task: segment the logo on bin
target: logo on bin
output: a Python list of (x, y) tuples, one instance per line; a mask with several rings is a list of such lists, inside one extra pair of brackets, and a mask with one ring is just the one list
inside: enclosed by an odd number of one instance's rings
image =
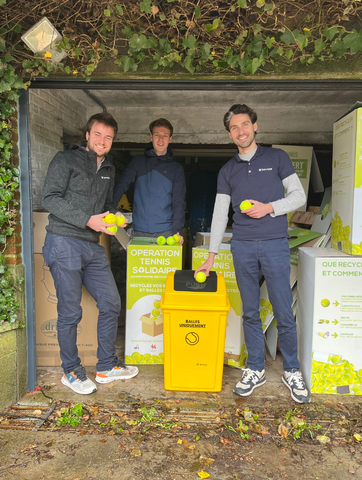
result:
[(199, 335), (195, 333), (189, 333), (185, 336), (185, 340), (187, 344), (192, 346), (197, 344), (199, 341)]

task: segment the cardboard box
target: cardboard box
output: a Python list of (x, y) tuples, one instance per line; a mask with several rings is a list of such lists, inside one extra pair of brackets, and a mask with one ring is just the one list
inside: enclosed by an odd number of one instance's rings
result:
[(151, 312), (140, 317), (140, 321), (142, 322), (142, 333), (143, 333), (152, 337), (154, 337), (163, 334), (163, 317), (162, 313), (159, 317), (152, 317), (152, 316)]
[(172, 246), (159, 246), (155, 238), (149, 238), (135, 237), (129, 244), (127, 248), (127, 282), (125, 360), (125, 364), (163, 364), (163, 318), (159, 309), (161, 297), (164, 289), (168, 272), (182, 269), (182, 246), (178, 245)]
[[(33, 212), (34, 230), (34, 275), (35, 297), (36, 339), (36, 346), (37, 366), (57, 366), (61, 365), (59, 353), (59, 346), (57, 340), (57, 331), (56, 327), (57, 319), (57, 299), (53, 279), (48, 267), (45, 265), (42, 253), (46, 232), (45, 228), (48, 223), (48, 212)], [(94, 366), (97, 362), (97, 332), (98, 310), (95, 301), (83, 286), (81, 306), (83, 311), (82, 320), (78, 326), (77, 331), (77, 340), (78, 352), (84, 366)], [(110, 259), (110, 237), (104, 233), (101, 237), (103, 245), (106, 249), (106, 254)]]
[(362, 335), (362, 257), (356, 257), (347, 255), (334, 249), (318, 248), (300, 248), (299, 255), (297, 326), (299, 347), (298, 354), (305, 382), (312, 393), (362, 395), (362, 359), (361, 355)]
[[(194, 247), (202, 246), (210, 243), (210, 232), (197, 232), (195, 238)], [(225, 232), (223, 237), (222, 239), (222, 243), (230, 243), (232, 236), (232, 232)]]
[(362, 103), (359, 102), (344, 116), (333, 124), (333, 159), (332, 182), (332, 247), (348, 254), (357, 255), (362, 255), (362, 132)]

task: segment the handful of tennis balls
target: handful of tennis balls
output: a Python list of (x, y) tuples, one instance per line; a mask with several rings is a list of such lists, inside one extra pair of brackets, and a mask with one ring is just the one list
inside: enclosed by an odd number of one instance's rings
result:
[(241, 202), (240, 207), (241, 211), (243, 211), (251, 208), (255, 205), (250, 202), (246, 200), (245, 200)]
[(116, 225), (110, 227), (106, 227), (109, 232), (115, 233), (117, 232), (117, 228), (122, 226), (125, 222), (125, 218), (122, 214), (122, 216), (115, 216), (114, 214), (110, 213), (107, 216), (103, 217), (103, 222), (106, 223), (115, 223)]

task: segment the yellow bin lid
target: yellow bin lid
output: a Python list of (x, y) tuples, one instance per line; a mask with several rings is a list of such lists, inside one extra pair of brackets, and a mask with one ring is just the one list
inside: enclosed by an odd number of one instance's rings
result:
[(166, 280), (165, 289), (160, 304), (161, 310), (169, 308), (172, 309), (189, 310), (189, 308), (203, 310), (230, 311), (230, 304), (227, 296), (225, 280), (222, 274), (210, 271), (210, 275), (204, 283), (198, 283), (194, 278), (194, 271), (190, 270), (177, 270), (173, 272), (169, 272)]

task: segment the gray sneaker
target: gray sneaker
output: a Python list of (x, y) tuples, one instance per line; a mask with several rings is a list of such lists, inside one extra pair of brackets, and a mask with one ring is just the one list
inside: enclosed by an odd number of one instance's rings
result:
[(91, 394), (97, 391), (96, 385), (87, 377), (85, 369), (82, 365), (78, 365), (72, 372), (68, 373), (64, 373), (64, 374), (60, 382), (71, 389), (76, 393), (84, 395)]
[(122, 379), (129, 379), (135, 377), (139, 372), (138, 368), (133, 366), (127, 366), (122, 363), (119, 359), (116, 364), (111, 370), (102, 371), (97, 373), (95, 380), (99, 383), (103, 384), (113, 382), (111, 381)]
[(310, 403), (310, 395), (307, 389), (301, 373), (300, 371), (293, 370), (289, 372), (284, 371), (282, 378), (283, 383), (288, 387), (291, 393), (291, 396), (293, 400), (299, 403)]
[(249, 368), (243, 369), (243, 373), (244, 371), (242, 378), (235, 386), (233, 390), (234, 393), (240, 396), (247, 396), (251, 395), (255, 388), (262, 386), (265, 382), (265, 370), (259, 371), (253, 370)]

